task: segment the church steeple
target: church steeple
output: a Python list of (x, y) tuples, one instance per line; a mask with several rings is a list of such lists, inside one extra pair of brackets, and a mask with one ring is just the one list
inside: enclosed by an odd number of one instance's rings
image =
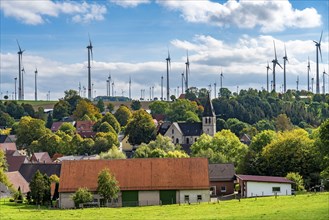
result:
[(216, 132), (216, 116), (213, 107), (210, 97), (210, 94), (208, 93), (207, 101), (206, 101), (202, 118), (202, 125), (203, 133), (205, 133), (213, 137)]

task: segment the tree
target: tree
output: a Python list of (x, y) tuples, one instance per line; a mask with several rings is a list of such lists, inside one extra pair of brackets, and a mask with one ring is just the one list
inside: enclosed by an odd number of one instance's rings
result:
[(15, 120), (7, 113), (0, 111), (0, 123), (1, 125), (6, 127), (10, 127), (14, 124)]
[(264, 119), (259, 121), (255, 124), (257, 130), (259, 131), (270, 130), (275, 130), (275, 128), (273, 124), (274, 123), (272, 123), (268, 120)]
[(60, 180), (58, 176), (55, 174), (54, 174), (50, 176), (49, 179), (50, 181), (55, 183), (59, 183), (59, 179)]
[(155, 139), (156, 131), (156, 126), (150, 114), (149, 114), (144, 110), (138, 110), (133, 113), (133, 115), (132, 119), (128, 124), (126, 130), (126, 134), (129, 136), (128, 141), (133, 145), (138, 145), (142, 143), (149, 143), (150, 141)]
[(139, 147), (138, 147), (135, 152), (134, 154), (134, 158), (147, 158), (151, 157), (151, 150), (147, 145), (143, 145)]
[(49, 156), (51, 157), (56, 153), (64, 153), (63, 150), (63, 146), (64, 144), (61, 138), (57, 134), (51, 133), (46, 133), (46, 134), (39, 138), (39, 139), (32, 142), (29, 147), (28, 150), (29, 153), (38, 152), (45, 151), (43, 152), (48, 152)]
[(101, 124), (99, 127), (98, 131), (101, 132), (106, 132), (104, 133), (108, 132), (111, 132), (116, 133), (116, 132), (112, 126), (106, 121), (102, 123)]
[(69, 114), (71, 115), (75, 110), (78, 103), (82, 98), (79, 96), (77, 91), (75, 90), (67, 90), (63, 93), (65, 93), (64, 100), (65, 101), (69, 103), (70, 107), (70, 109)]
[(290, 172), (286, 175), (286, 178), (294, 182), (295, 183), (294, 187), (295, 185), (294, 189), (298, 191), (303, 191), (305, 190), (303, 177), (298, 173)]
[(85, 99), (81, 99), (80, 101), (79, 99), (77, 106), (76, 104), (76, 108), (73, 113), (73, 114), (76, 119), (80, 119), (86, 115), (91, 119), (91, 120), (96, 121), (96, 120), (98, 116), (96, 115), (100, 113), (99, 112), (98, 108), (95, 107), (89, 100)]
[(120, 126), (119, 122), (117, 120), (114, 116), (113, 114), (108, 112), (109, 113), (106, 113), (102, 119), (98, 120), (94, 126), (93, 127), (94, 130), (98, 130), (100, 125), (104, 122), (106, 122), (111, 125), (117, 134), (119, 133), (121, 129)]
[(30, 104), (26, 104), (22, 103), (22, 106), (24, 110), (26, 116), (27, 115), (33, 117), (35, 117), (35, 112), (33, 106)]
[(85, 138), (80, 144), (81, 145), (77, 146), (77, 153), (80, 155), (85, 155), (85, 154), (89, 155), (93, 153), (94, 149), (93, 146), (94, 148), (94, 143), (93, 139), (89, 138)]
[(108, 152), (102, 153), (100, 154), (100, 158), (103, 159), (126, 159), (126, 155), (115, 146), (113, 146)]
[(76, 129), (73, 125), (73, 124), (68, 122), (64, 122), (59, 128), (59, 130), (71, 136), (73, 136), (75, 134), (76, 130)]
[(258, 153), (262, 152), (263, 148), (268, 144), (270, 144), (273, 140), (277, 138), (277, 135), (275, 131), (270, 130), (266, 130), (259, 133), (255, 136), (253, 138), (250, 145), (250, 150), (252, 150), (257, 153)]
[(79, 205), (85, 203), (93, 201), (93, 196), (91, 192), (89, 192), (88, 188), (83, 187), (85, 188), (80, 188), (73, 194), (72, 199), (73, 200), (76, 207), (79, 207)]
[(114, 109), (114, 104), (112, 103), (108, 103), (107, 108), (109, 112), (112, 112)]
[(131, 104), (131, 109), (134, 110), (140, 110), (141, 109), (141, 105), (140, 101), (136, 100), (133, 100)]
[(63, 100), (59, 100), (54, 106), (53, 113), (53, 118), (58, 120), (62, 120), (62, 118), (69, 116), (71, 111), (71, 107), (69, 103), (67, 101)]
[(96, 106), (99, 110), (100, 112), (104, 112), (105, 111), (105, 107), (104, 103), (102, 99), (99, 99), (96, 105)]
[(324, 155), (329, 156), (329, 119), (327, 119), (327, 120), (323, 122), (319, 128), (319, 139), (320, 143), (319, 145), (320, 149), (323, 154)]
[(24, 108), (15, 101), (10, 101), (12, 102), (8, 102), (4, 103), (6, 104), (6, 112), (12, 117), (16, 119), (20, 119), (24, 114)]
[(293, 127), (293, 126), (286, 114), (282, 114), (278, 115), (278, 116), (275, 121), (276, 130), (279, 131), (291, 130)]
[[(198, 107), (197, 103), (186, 99), (179, 99), (174, 102), (171, 103), (170, 108), (168, 111), (167, 115), (169, 120), (173, 122), (182, 121), (186, 121), (189, 117), (190, 119), (192, 118), (196, 116), (197, 116), (198, 111)], [(189, 112), (195, 113), (196, 114), (192, 116), (191, 113), (186, 113)]]
[(305, 130), (301, 129), (294, 129), (296, 130), (287, 131), (280, 133), (278, 133), (277, 138), (272, 141), (263, 149), (262, 154), (266, 161), (266, 175), (282, 176), (286, 176), (290, 172), (297, 172), (304, 177), (306, 187), (310, 187), (319, 184), (320, 166), (320, 156), (318, 150), (314, 144), (314, 140), (310, 139), (309, 134)]
[(112, 175), (109, 169), (104, 169), (99, 173), (98, 178), (98, 185), (97, 190), (98, 194), (104, 198), (106, 202), (106, 204), (109, 200), (118, 198), (118, 194), (120, 190), (119, 187), (118, 182), (113, 174)]
[(8, 187), (10, 187), (12, 185), (9, 181), (7, 175), (5, 173), (7, 170), (8, 166), (6, 160), (5, 154), (3, 150), (0, 150), (0, 182), (7, 186)]
[(34, 119), (29, 116), (25, 116), (21, 118), (16, 131), (17, 139), (16, 144), (20, 147), (27, 148), (34, 140), (38, 140), (38, 139), (46, 134), (52, 132), (48, 129), (46, 129), (44, 121), (39, 119)]
[(47, 127), (45, 128), (51, 129), (53, 122), (53, 118), (51, 113), (49, 113), (47, 117), (47, 121), (45, 126)]
[(169, 103), (164, 101), (156, 101), (152, 102), (149, 106), (150, 111), (151, 109), (151, 113), (152, 115), (161, 114), (166, 114), (166, 113), (169, 109)]
[(123, 105), (121, 105), (115, 113), (114, 115), (117, 120), (119, 123), (121, 127), (126, 126), (129, 120), (131, 119), (132, 115), (131, 111), (130, 110), (127, 106)]
[(34, 176), (29, 185), (31, 192), (31, 196), (33, 200), (36, 204), (40, 204), (43, 202), (47, 188), (47, 187), (44, 176), (41, 174), (39, 170), (38, 169)]

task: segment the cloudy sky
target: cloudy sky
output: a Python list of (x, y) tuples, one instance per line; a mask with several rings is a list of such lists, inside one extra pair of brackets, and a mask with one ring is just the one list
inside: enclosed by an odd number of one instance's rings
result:
[[(289, 61), (287, 65), (287, 89), (296, 89), (296, 81), (299, 76), (299, 89), (307, 89), (307, 61), (309, 56), (311, 67), (311, 77), (316, 74), (316, 48), (313, 40), (318, 41), (323, 30), (321, 46), (323, 60), (320, 62), (321, 82), (322, 87), (322, 73), (324, 69), (328, 72), (328, 45), (329, 5), (328, 0), (300, 0), (296, 1), (276, 0), (272, 1), (248, 0), (235, 1), (209, 0), (186, 1), (148, 0), (56, 1), (51, 0), (0, 0), (0, 7), (0, 70), (1, 76), (0, 87), (1, 97), (8, 93), (11, 100), (14, 89), (14, 78), (18, 76), (18, 52), (17, 39), (23, 51), (23, 55), (25, 99), (34, 99), (34, 70), (38, 68), (38, 98), (45, 101), (49, 90), (52, 101), (63, 97), (65, 90), (73, 89), (78, 91), (80, 82), (82, 88), (87, 86), (87, 46), (89, 42), (89, 33), (93, 46), (92, 78), (93, 88), (93, 96), (107, 95), (106, 80), (110, 73), (114, 86), (114, 94), (128, 96), (129, 78), (131, 77), (132, 98), (139, 99), (141, 95), (141, 90), (145, 90), (145, 98), (149, 99), (150, 87), (154, 87), (154, 97), (161, 97), (161, 75), (166, 82), (166, 59), (169, 49), (171, 58), (170, 93), (176, 95), (181, 89), (181, 75), (185, 68), (186, 54), (188, 50), (190, 63), (189, 86), (211, 89), (214, 98), (214, 82), (219, 90), (221, 70), (224, 74), (223, 85), (233, 91), (250, 88), (261, 89), (266, 87), (266, 67), (274, 58), (273, 40), (275, 41), (279, 63), (283, 66), (284, 46), (285, 44)], [(277, 91), (280, 91), (283, 83), (283, 70), (277, 66)], [(326, 87), (328, 92), (328, 76)]]

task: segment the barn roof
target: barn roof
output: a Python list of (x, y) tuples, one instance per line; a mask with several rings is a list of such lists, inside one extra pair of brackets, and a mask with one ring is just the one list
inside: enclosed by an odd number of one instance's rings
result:
[(63, 161), (61, 173), (59, 192), (74, 192), (80, 187), (86, 187), (92, 191), (96, 191), (97, 187), (97, 180), (99, 172), (105, 168), (108, 168), (114, 175), (119, 182), (120, 190), (153, 190), (176, 189), (209, 189), (208, 160), (205, 158), (146, 158), (143, 159), (102, 160), (72, 161)]
[(41, 174), (45, 174), (49, 177), (54, 174), (56, 174), (60, 178), (61, 164), (53, 163), (48, 164), (46, 163), (29, 163), (27, 164), (22, 164), (19, 170), (19, 171), (24, 178), (25, 178), (27, 182), (31, 182), (31, 181), (37, 170), (39, 170)]
[(244, 181), (257, 182), (264, 182), (281, 183), (294, 183), (293, 181), (289, 180), (288, 179), (284, 177), (270, 176), (265, 176), (247, 175), (241, 175), (240, 174), (236, 175), (237, 178)]
[(234, 178), (235, 174), (234, 165), (230, 163), (225, 163), (227, 164), (209, 164), (209, 175), (210, 181), (232, 181)]

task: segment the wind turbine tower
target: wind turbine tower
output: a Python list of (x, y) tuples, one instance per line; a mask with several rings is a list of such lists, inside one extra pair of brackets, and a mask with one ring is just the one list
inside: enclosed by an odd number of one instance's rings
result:
[(24, 77), (25, 71), (24, 66), (21, 72), (21, 85), (22, 83), (21, 88), (21, 100), (24, 100)]
[(171, 60), (169, 50), (168, 51), (168, 57), (166, 58), (167, 68), (167, 90), (166, 92), (167, 96), (167, 101), (169, 101), (169, 67), (171, 70)]
[(92, 48), (93, 48), (92, 43), (90, 39), (90, 36), (89, 38), (89, 44), (86, 48), (88, 49), (88, 99), (90, 100), (92, 99), (92, 95), (91, 80), (91, 70), (90, 59), (93, 59), (93, 55)]
[(215, 100), (217, 97), (217, 93), (216, 95), (217, 89), (216, 87), (217, 85), (216, 81), (214, 84), (214, 94)]
[(36, 67), (35, 74), (35, 101), (37, 101), (37, 77), (38, 71)]
[(17, 53), (18, 53), (18, 65), (19, 63), (18, 68), (19, 69), (18, 76), (18, 100), (22, 100), (22, 71), (21, 73), (22, 69), (22, 58), (23, 52), (26, 50), (21, 50), (21, 48), (19, 44), (18, 39), (17, 41), (16, 39), (19, 50)]
[(275, 41), (273, 39), (274, 46), (275, 58), (276, 59), (272, 60), (273, 66), (273, 90), (276, 91), (276, 84), (275, 69), (276, 65), (279, 65), (282, 69), (282, 67), (279, 63), (277, 59), (276, 49), (275, 45)]
[(185, 86), (186, 90), (189, 88), (188, 85), (188, 76), (190, 73), (189, 65), (190, 65), (188, 53), (188, 50), (187, 52), (187, 60), (185, 64), (186, 66), (186, 75), (185, 80), (186, 78), (185, 82)]
[(325, 94), (325, 75), (327, 75), (327, 72), (326, 74), (325, 70), (324, 68), (323, 75), (323, 94)]
[(300, 90), (299, 89), (299, 76), (297, 76), (296, 85), (296, 91)]
[(310, 70), (311, 72), (310, 65), (310, 61), (308, 56), (308, 67), (307, 65), (308, 72), (307, 85), (308, 83), (307, 91), (310, 91)]
[(269, 92), (269, 70), (273, 70), (269, 67), (269, 63), (267, 61), (267, 68), (266, 66), (267, 72), (267, 92)]
[(221, 91), (223, 87), (223, 79), (224, 77), (222, 72), (221, 70), (220, 79), (220, 87)]
[(161, 101), (163, 101), (163, 76), (161, 76)]
[(320, 94), (320, 86), (319, 69), (319, 51), (320, 53), (321, 59), (322, 61), (321, 45), (321, 41), (323, 32), (322, 30), (321, 35), (319, 42), (313, 41), (315, 43), (316, 49), (316, 93), (319, 94)]
[(184, 83), (185, 79), (184, 76), (184, 72), (182, 72), (181, 76), (182, 74), (182, 94), (184, 94)]
[(129, 77), (129, 98), (131, 101), (131, 77)]
[[(285, 56), (283, 57), (284, 63), (284, 93), (286, 93), (286, 63), (288, 62), (289, 63), (286, 51), (286, 45), (285, 48)], [(298, 92), (298, 89), (297, 90)]]

